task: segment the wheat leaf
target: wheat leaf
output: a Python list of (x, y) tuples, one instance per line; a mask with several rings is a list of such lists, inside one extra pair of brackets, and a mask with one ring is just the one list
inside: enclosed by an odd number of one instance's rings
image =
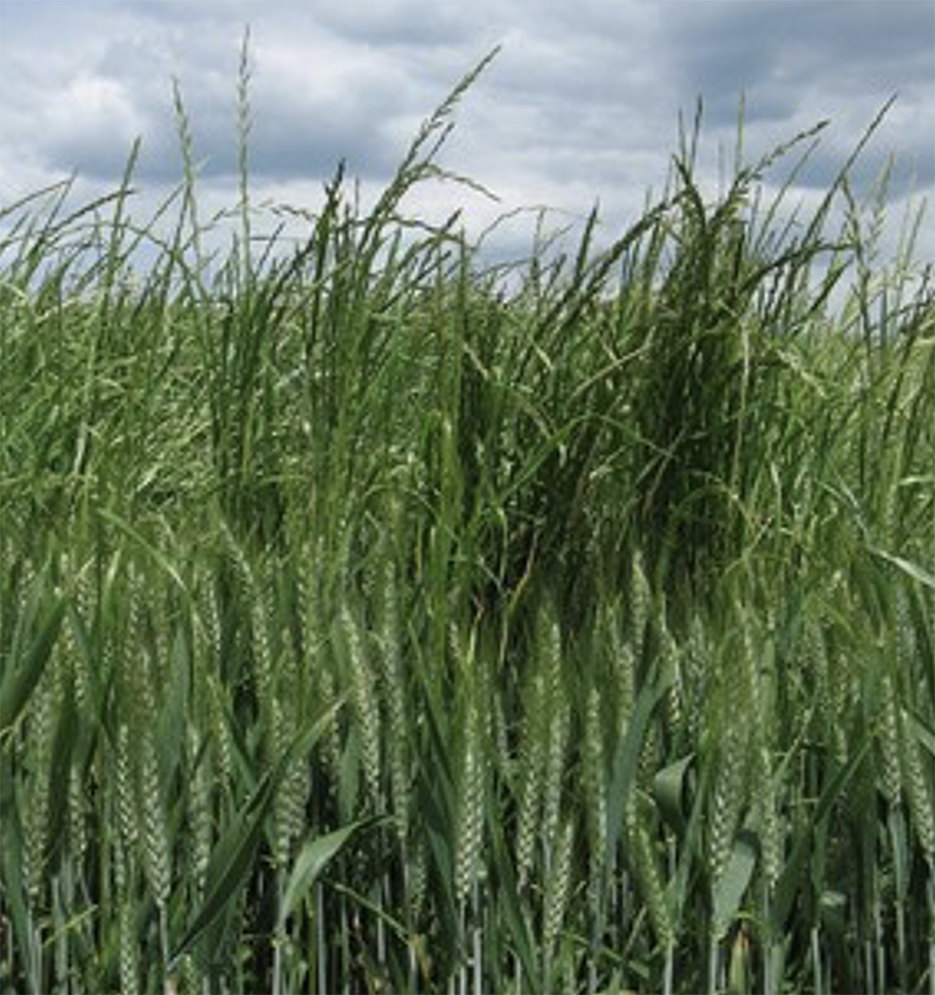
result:
[(757, 858), (757, 845), (756, 838), (749, 830), (743, 829), (737, 836), (725, 870), (715, 886), (713, 894), (713, 920), (716, 933), (720, 936), (729, 926), (736, 915), (743, 897), (750, 883)]
[(277, 928), (281, 930), (288, 918), (327, 865), (359, 830), (371, 827), (386, 819), (372, 817), (359, 820), (323, 836), (308, 840), (297, 857), (285, 888), (278, 919)]
[(42, 629), (37, 635), (25, 655), (24, 663), (18, 668), (11, 667), (4, 675), (0, 691), (0, 733), (5, 732), (16, 720), (39, 681), (59, 633), (65, 609), (65, 601), (59, 600)]

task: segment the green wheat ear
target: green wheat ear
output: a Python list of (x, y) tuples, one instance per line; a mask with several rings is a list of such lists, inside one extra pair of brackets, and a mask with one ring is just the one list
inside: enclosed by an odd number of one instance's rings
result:
[(485, 776), (485, 759), (480, 732), (480, 722), (475, 703), (469, 702), (464, 720), (463, 749), (459, 782), (458, 825), (455, 842), (454, 883), (456, 901), (462, 907), (467, 900), (477, 876), (483, 845), (483, 823)]
[(527, 710), (523, 716), (521, 752), (517, 769), (517, 779), (519, 786), (519, 804), (516, 834), (516, 858), (518, 878), (521, 888), (525, 883), (533, 865), (534, 852), (543, 800), (545, 779), (547, 726), (545, 720), (547, 713), (547, 698), (545, 676), (537, 671), (531, 680), (527, 696)]
[(374, 676), (365, 654), (362, 634), (354, 613), (345, 600), (340, 607), (338, 621), (350, 684), (352, 705), (360, 733), (362, 748), (362, 762), (365, 785), (372, 805), (377, 812), (382, 811), (381, 764), (381, 724), (374, 684)]
[(388, 758), (393, 812), (400, 845), (405, 848), (409, 837), (411, 794), (410, 751), (408, 742), (409, 712), (407, 705), (407, 680), (403, 660), (403, 650), (400, 631), (399, 580), (393, 556), (386, 554), (379, 592), (382, 608), (382, 618), (379, 636), (382, 686), (385, 690), (389, 731)]

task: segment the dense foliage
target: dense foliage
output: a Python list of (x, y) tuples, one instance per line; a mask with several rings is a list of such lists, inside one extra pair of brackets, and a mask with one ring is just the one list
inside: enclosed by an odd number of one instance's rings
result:
[(235, 245), (220, 264), (204, 247), (229, 218), (200, 219), (189, 122), (178, 100), (184, 182), (146, 227), (130, 218), (134, 157), (114, 195), (73, 212), (66, 183), (4, 210), (0, 257), (0, 516), (0, 842), (0, 987), (5, 991), (778, 991), (931, 990), (935, 984), (935, 318), (930, 274), (914, 263), (914, 215), (895, 262), (876, 256), (886, 190), (859, 204), (843, 169), (816, 210), (792, 217), (785, 190), (765, 204), (764, 176), (815, 147), (818, 128), (751, 166), (739, 161), (725, 190), (711, 202), (694, 181), (698, 128), (683, 136), (665, 196), (610, 247), (598, 249), (596, 214), (570, 257), (543, 251), (507, 272), (487, 267), (456, 225), (422, 226), (402, 212), (407, 191), (440, 173), (435, 158), (471, 73), (423, 128), (393, 182), (364, 214), (338, 171), (298, 250), (256, 245), (247, 178), (247, 89), (242, 85), (242, 182)]

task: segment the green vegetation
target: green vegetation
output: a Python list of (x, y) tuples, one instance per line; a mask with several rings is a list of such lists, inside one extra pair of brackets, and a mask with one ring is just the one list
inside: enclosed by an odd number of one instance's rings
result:
[[(191, 130), (178, 99), (184, 181), (148, 226), (129, 213), (135, 153), (115, 194), (69, 214), (67, 183), (4, 210), (0, 261), (0, 474), (0, 803), (0, 988), (7, 992), (935, 991), (935, 308), (929, 275), (912, 259), (920, 215), (909, 217), (898, 260), (879, 258), (886, 177), (869, 205), (856, 203), (845, 164), (819, 207), (791, 218), (787, 188), (767, 204), (762, 179), (779, 164), (806, 161), (818, 128), (751, 166), (739, 158), (721, 196), (708, 202), (694, 180), (698, 124), (683, 136), (665, 196), (608, 249), (596, 248), (596, 214), (569, 257), (538, 252), (503, 278), (450, 223), (428, 227), (402, 212), (411, 187), (438, 175), (436, 156), (472, 72), (423, 128), (391, 185), (365, 214), (338, 171), (301, 247), (257, 243), (248, 181), (246, 69), (241, 84), (242, 185), (233, 248), (220, 263), (204, 247), (224, 220), (199, 218)], [(142, 246), (155, 258), (142, 274), (132, 264)], [(840, 310), (828, 303), (843, 280), (851, 285)]]

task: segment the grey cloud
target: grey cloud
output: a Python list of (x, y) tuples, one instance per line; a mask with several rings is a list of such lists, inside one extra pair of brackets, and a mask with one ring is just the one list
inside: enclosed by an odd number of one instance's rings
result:
[(683, 87), (705, 95), (710, 110), (717, 120), (729, 119), (735, 110), (738, 92), (746, 90), (752, 115), (761, 104), (792, 102), (806, 93), (809, 81), (820, 80), (823, 92), (877, 93), (882, 101), (894, 89), (921, 78), (931, 81), (935, 73), (935, 6), (913, 1), (842, 3), (834, 0), (773, 0), (755, 3), (720, 2), (699, 4), (679, 4), (679, 16), (667, 19), (663, 31), (670, 70)]
[(314, 16), (317, 22), (327, 27), (343, 38), (364, 44), (399, 47), (407, 49), (418, 48), (428, 45), (460, 45), (470, 31), (473, 20), (466, 5), (437, 3), (421, 5), (417, 18), (412, 16), (413, 8), (411, 3), (385, 0), (381, 3), (365, 2), (350, 3), (345, 0), (326, 0), (314, 4)]
[[(236, 75), (244, 26), (251, 26), (251, 174), (257, 187), (326, 179), (345, 158), (351, 175), (379, 184), (391, 176), (419, 124), (468, 68), (500, 41), (504, 50), (457, 110), (457, 129), (442, 158), (446, 166), (530, 203), (553, 191), (566, 208), (587, 210), (597, 198), (609, 205), (639, 202), (649, 186), (659, 191), (677, 141), (679, 111), (690, 121), (697, 95), (705, 101), (702, 142), (706, 167), (716, 176), (717, 147), (732, 150), (741, 93), (746, 95), (745, 139), (751, 159), (826, 116), (833, 124), (797, 185), (809, 190), (829, 182), (880, 105), (896, 90), (900, 101), (855, 170), (855, 180), (866, 186), (892, 148), (914, 161), (922, 188), (935, 186), (935, 159), (930, 138), (935, 120), (935, 6), (900, 0), (854, 3), (816, 1), (615, 3), (586, 0), (479, 0), (470, 4), (440, 0), (338, 0), (186, 3), (76, 0), (48, 4), (62, 30), (53, 37), (30, 12), (41, 4), (18, 4), (15, 22), (0, 8), (4, 23), (0, 72), (4, 170), (30, 158), (58, 171), (78, 170), (104, 184), (116, 182), (135, 132), (145, 139), (138, 177), (161, 185), (178, 181), (182, 166), (170, 87), (173, 76), (181, 81), (203, 183), (229, 189), (237, 171)], [(68, 88), (80, 77), (102, 87), (98, 105), (67, 104)]]
[[(132, 140), (138, 132), (144, 143), (137, 172), (139, 179), (175, 183), (183, 174), (177, 119), (173, 110), (172, 81), (177, 77), (194, 141), (194, 153), (203, 179), (234, 175), (238, 168), (237, 102), (239, 30), (218, 26), (212, 35), (182, 45), (177, 33), (182, 27), (173, 19), (166, 33), (130, 34), (116, 38), (88, 68), (87, 75), (103, 88), (114, 87), (126, 94), (137, 128), (116, 130), (104, 114), (93, 116), (80, 128), (57, 127), (29, 137), (36, 150), (52, 166), (94, 179), (115, 180), (123, 170)], [(278, 83), (274, 63), (258, 68), (254, 57), (248, 96), (251, 104), (250, 160), (257, 175), (270, 179), (331, 175), (340, 159), (346, 159), (351, 172), (363, 178), (389, 173), (397, 151), (379, 126), (394, 109), (388, 93), (371, 87), (370, 94), (350, 93), (339, 102), (317, 99), (310, 85), (303, 91), (290, 91)], [(64, 97), (59, 94), (45, 97), (53, 104)], [(313, 78), (315, 62), (311, 60), (309, 78)]]

